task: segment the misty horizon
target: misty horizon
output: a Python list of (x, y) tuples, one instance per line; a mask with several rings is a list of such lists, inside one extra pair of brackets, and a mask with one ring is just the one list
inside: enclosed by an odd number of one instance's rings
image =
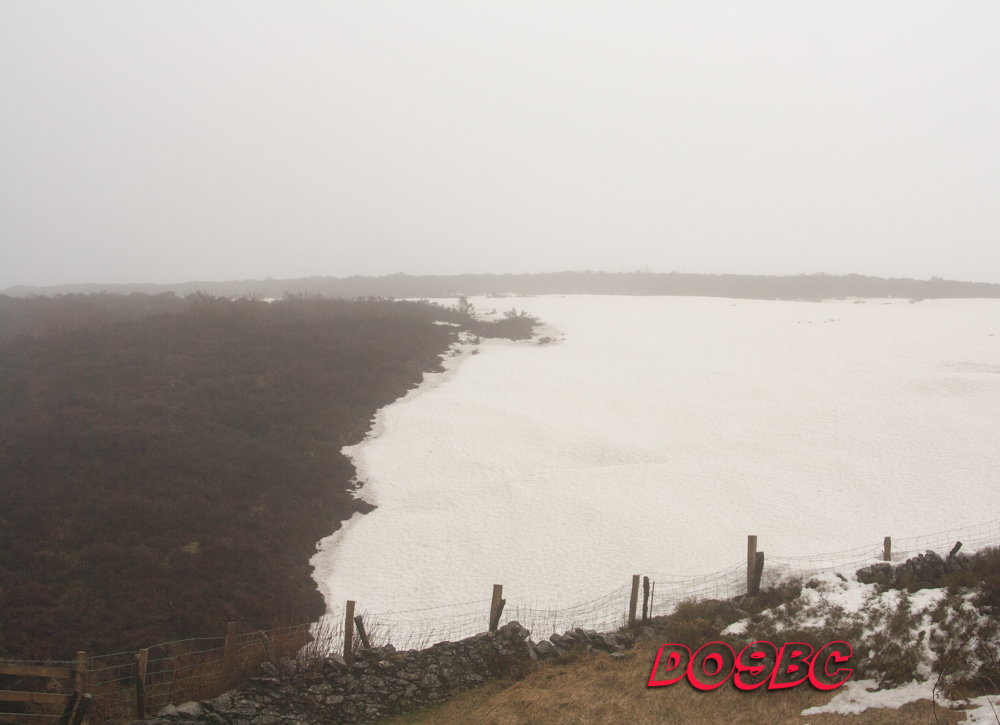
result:
[(324, 277), (544, 273), (568, 269), (766, 275), (826, 274), (1000, 282), (1000, 69), (1000, 7), (990, 3), (757, 4), (525, 3), (186, 3), (0, 4), (0, 287)]
[(715, 275), (675, 273), (659, 274), (641, 271), (617, 273), (587, 271), (533, 274), (413, 276), (400, 273), (381, 276), (355, 276), (343, 278), (314, 276), (295, 279), (196, 281), (177, 284), (86, 284), (45, 287), (17, 286), (0, 290), (0, 298), (25, 298), (36, 295), (57, 299), (62, 295), (128, 295), (136, 293), (159, 296), (169, 294), (184, 297), (195, 294), (232, 298), (245, 297), (274, 300), (290, 295), (323, 296), (337, 298), (373, 297), (394, 299), (417, 299), (470, 296), (520, 296), (563, 295), (689, 296), (768, 300), (815, 300), (857, 298), (908, 298), (912, 301), (947, 298), (1000, 298), (1000, 284), (947, 280), (936, 276), (926, 280), (892, 278), (888, 279), (859, 275), (834, 276), (823, 274), (778, 276), (760, 275)]

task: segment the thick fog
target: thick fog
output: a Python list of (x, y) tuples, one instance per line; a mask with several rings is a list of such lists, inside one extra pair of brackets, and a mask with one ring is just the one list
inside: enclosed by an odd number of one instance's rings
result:
[(897, 3), (377, 2), (8, 2), (0, 3), (0, 286), (81, 282), (146, 282), (393, 273), (534, 272), (580, 269), (791, 274), (816, 271), (1000, 282), (1000, 5), (994, 3)]

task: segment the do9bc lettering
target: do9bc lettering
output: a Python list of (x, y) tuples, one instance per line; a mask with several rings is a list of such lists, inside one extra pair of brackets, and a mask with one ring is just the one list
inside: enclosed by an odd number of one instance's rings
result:
[(754, 641), (737, 653), (727, 642), (715, 641), (704, 645), (693, 653), (683, 644), (664, 644), (658, 650), (648, 682), (649, 687), (668, 686), (686, 678), (691, 686), (700, 690), (714, 690), (731, 679), (735, 687), (741, 690), (752, 690), (765, 686), (772, 690), (792, 688), (805, 682), (820, 690), (831, 690), (841, 686), (851, 677), (853, 669), (845, 666), (853, 654), (850, 644), (843, 641), (832, 641), (816, 651), (807, 643), (795, 642), (785, 643), (779, 648), (767, 641)]

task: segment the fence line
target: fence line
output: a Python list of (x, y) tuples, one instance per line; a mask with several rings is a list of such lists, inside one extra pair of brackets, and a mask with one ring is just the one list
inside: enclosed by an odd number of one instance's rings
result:
[[(255, 673), (263, 662), (283, 657), (303, 658), (343, 651), (345, 624), (328, 615), (315, 624), (290, 626), (262, 632), (237, 632), (233, 624), (225, 637), (187, 639), (155, 645), (142, 652), (141, 703), (152, 714), (168, 703), (212, 697), (237, 684), (246, 673)], [(391, 643), (399, 650), (419, 649), (440, 641), (454, 641), (486, 631), (492, 611), (489, 598), (469, 602), (393, 612), (360, 611), (365, 628), (373, 646)], [(498, 626), (516, 620), (538, 639), (574, 628), (611, 632), (631, 623), (639, 576), (629, 584), (589, 601), (566, 607), (541, 606), (521, 598), (502, 608)], [(705, 576), (681, 576), (659, 573), (647, 574), (641, 609), (650, 617), (671, 614), (682, 601), (696, 599), (727, 599), (747, 594), (756, 546), (756, 537), (751, 537), (747, 559)], [(86, 686), (95, 696), (89, 713), (97, 721), (134, 719), (136, 712), (140, 652), (123, 652), (86, 659)], [(757, 585), (770, 586), (789, 576), (804, 576), (839, 568), (859, 568), (885, 560), (890, 544), (888, 537), (883, 543), (830, 553), (795, 557), (768, 555)], [(1000, 545), (1000, 519), (981, 524), (891, 541), (891, 561), (899, 562), (930, 549), (945, 557), (959, 540), (968, 554), (985, 547)], [(39, 661), (17, 660), (4, 663), (37, 666), (73, 665), (74, 661)], [(351, 652), (361, 648), (359, 634), (354, 632)]]
[[(140, 680), (139, 652), (126, 652), (88, 658), (87, 689), (95, 695), (90, 715), (98, 721), (135, 719), (141, 703), (147, 713), (155, 714), (167, 704), (213, 697), (237, 685), (245, 675), (257, 673), (261, 664), (271, 658), (261, 636), (266, 637), (276, 657), (297, 657), (312, 639), (310, 623), (260, 632), (247, 632), (235, 635), (231, 640), (227, 637), (188, 639), (154, 645), (146, 650), (144, 675)], [(137, 696), (137, 684), (142, 681), (141, 696)]]
[[(488, 599), (434, 608), (436, 616), (413, 616), (430, 610), (411, 610), (404, 612), (363, 612), (365, 622), (372, 621), (378, 636), (371, 638), (383, 643), (391, 642), (400, 649), (425, 646), (431, 642), (460, 639), (485, 630)], [(588, 602), (569, 607), (536, 607), (530, 603), (516, 602), (504, 609), (501, 622), (517, 621), (530, 630), (536, 639), (577, 627), (602, 631), (614, 630), (627, 623), (630, 588), (626, 585), (614, 591)], [(683, 576), (655, 573), (647, 574), (652, 589), (648, 602), (648, 616), (669, 615), (682, 601), (694, 599), (729, 599), (748, 592), (748, 563), (739, 562), (716, 572), (701, 576)], [(840, 568), (859, 568), (884, 561), (886, 540), (880, 543), (831, 553), (797, 557), (767, 556), (759, 586), (771, 586), (790, 576), (804, 576)], [(982, 524), (893, 540), (891, 561), (898, 562), (929, 550), (945, 557), (960, 540), (964, 552), (970, 553), (990, 545), (1000, 545), (1000, 519)]]

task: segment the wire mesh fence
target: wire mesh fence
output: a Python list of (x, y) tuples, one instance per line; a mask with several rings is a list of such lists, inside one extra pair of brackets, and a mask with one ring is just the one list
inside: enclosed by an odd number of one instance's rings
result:
[(534, 607), (530, 604), (516, 603), (509, 609), (505, 607), (500, 623), (516, 621), (531, 631), (536, 638), (545, 637), (555, 632), (562, 632), (575, 628), (589, 629), (603, 632), (614, 631), (627, 624), (629, 602), (631, 593), (631, 585), (625, 585), (609, 593), (587, 602), (568, 607)]
[[(270, 658), (291, 657), (301, 659), (344, 651), (344, 617), (326, 616), (317, 623), (256, 632), (233, 633), (231, 637), (191, 639), (155, 645), (148, 649), (143, 693), (146, 711), (154, 714), (166, 704), (212, 698), (238, 684)], [(398, 650), (421, 649), (434, 643), (463, 639), (488, 630), (492, 599), (484, 599), (449, 605), (393, 612), (359, 611), (371, 646), (391, 644)], [(541, 606), (529, 599), (516, 599), (504, 607), (499, 625), (514, 621), (529, 629), (536, 640), (575, 628), (609, 632), (627, 625), (633, 588), (628, 583), (600, 597), (571, 606)], [(135, 719), (137, 711), (136, 684), (139, 671), (135, 651), (88, 658), (86, 684), (95, 698), (89, 714), (95, 722)], [(680, 603), (688, 600), (733, 598), (747, 593), (747, 563), (742, 561), (710, 574), (692, 577), (657, 573), (647, 574), (650, 587), (647, 613), (650, 617), (671, 614)], [(837, 568), (859, 568), (884, 560), (884, 541), (879, 543), (831, 553), (797, 557), (767, 556), (760, 586), (770, 586), (789, 576), (803, 577)], [(928, 550), (946, 556), (960, 540), (964, 553), (1000, 544), (1000, 519), (975, 526), (892, 540), (891, 561), (900, 562)], [(70, 663), (18, 661), (22, 664), (58, 666)], [(361, 650), (360, 634), (355, 631), (352, 650)]]
[[(397, 650), (420, 649), (437, 642), (460, 640), (488, 630), (491, 599), (484, 599), (460, 604), (385, 613), (366, 611), (361, 612), (368, 637), (373, 646), (391, 643)], [(630, 589), (628, 585), (593, 600), (568, 607), (540, 606), (528, 599), (514, 600), (505, 605), (499, 620), (499, 627), (514, 620), (534, 633), (550, 633), (578, 627), (603, 631), (617, 630), (626, 623)], [(316, 639), (340, 651), (343, 646), (343, 624), (336, 615), (323, 619), (322, 634)]]
[(695, 599), (727, 599), (747, 593), (747, 585), (746, 562), (740, 562), (712, 574), (695, 577), (687, 577), (658, 573), (648, 574), (651, 586), (650, 603), (650, 616), (668, 615), (683, 601)]
[[(891, 561), (898, 563), (931, 550), (943, 557), (948, 555), (959, 541), (962, 545), (961, 550), (970, 553), (988, 546), (1000, 545), (1000, 520), (906, 538), (891, 538)], [(884, 542), (820, 555), (793, 557), (771, 556), (767, 558), (766, 569), (770, 577), (779, 579), (789, 575), (802, 576), (840, 568), (860, 568), (884, 561)]]
[[(312, 639), (311, 626), (307, 624), (271, 630), (238, 634), (231, 639), (225, 637), (192, 639), (159, 644), (148, 649), (143, 687), (143, 701), (146, 711), (154, 714), (167, 704), (201, 700), (214, 697), (239, 684), (250, 674), (256, 674), (261, 664), (269, 658), (265, 638), (275, 657), (297, 656)], [(90, 712), (92, 719), (98, 721), (135, 719), (138, 714), (137, 683), (139, 678), (138, 651), (111, 654), (87, 659), (87, 688), (95, 696)]]

